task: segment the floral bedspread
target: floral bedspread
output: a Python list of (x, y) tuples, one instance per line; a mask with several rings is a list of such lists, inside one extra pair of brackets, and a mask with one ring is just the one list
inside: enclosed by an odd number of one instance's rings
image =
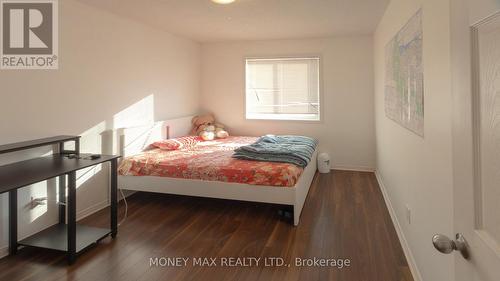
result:
[(119, 174), (127, 176), (154, 176), (193, 179), (262, 185), (291, 187), (295, 185), (304, 169), (295, 165), (286, 163), (266, 162), (236, 159), (231, 157), (237, 147), (253, 143), (258, 139), (254, 137), (243, 137), (231, 136), (227, 138), (210, 141), (199, 141), (195, 145), (185, 148), (171, 151), (158, 149), (147, 150), (137, 155), (124, 158), (119, 168)]

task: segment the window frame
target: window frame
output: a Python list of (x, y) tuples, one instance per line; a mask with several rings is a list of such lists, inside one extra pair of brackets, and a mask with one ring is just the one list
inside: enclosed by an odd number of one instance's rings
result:
[[(323, 123), (323, 105), (324, 101), (323, 96), (323, 59), (322, 55), (318, 54), (301, 54), (303, 55), (271, 56), (273, 55), (261, 56), (245, 56), (243, 59), (243, 65), (244, 73), (243, 77), (244, 81), (243, 92), (243, 114), (245, 120), (254, 121), (276, 121), (314, 123)], [(279, 116), (278, 114), (269, 114), (269, 116), (262, 117), (262, 118), (254, 116), (247, 116), (247, 70), (247, 60), (283, 60), (285, 59), (318, 59), (318, 89), (319, 101), (318, 112), (318, 119), (296, 118), (283, 118), (284, 115)]]

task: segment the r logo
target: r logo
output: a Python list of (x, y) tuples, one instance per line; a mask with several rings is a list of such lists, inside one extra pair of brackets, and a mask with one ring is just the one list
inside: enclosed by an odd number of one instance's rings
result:
[(53, 17), (52, 12), (52, 3), (3, 3), (3, 53), (7, 55), (32, 54), (52, 54), (52, 21)]
[(57, 68), (57, 55), (58, 51), (57, 44), (57, 0), (0, 0), (2, 32), (1, 57), (2, 68), (7, 69), (44, 69), (42, 68), (52, 69)]

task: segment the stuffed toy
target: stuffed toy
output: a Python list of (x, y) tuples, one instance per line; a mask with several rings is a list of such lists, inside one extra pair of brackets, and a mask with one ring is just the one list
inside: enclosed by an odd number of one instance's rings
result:
[(216, 123), (214, 116), (210, 114), (205, 114), (207, 115), (196, 116), (192, 119), (192, 123), (193, 127), (191, 134), (200, 136), (203, 140), (207, 141), (208, 140), (212, 140), (216, 138), (226, 138), (229, 136), (228, 132), (224, 129), (224, 125), (220, 124), (221, 123)]

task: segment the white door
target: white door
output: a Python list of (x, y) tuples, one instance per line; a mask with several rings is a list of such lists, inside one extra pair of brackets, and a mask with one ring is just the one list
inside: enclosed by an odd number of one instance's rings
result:
[[(479, 5), (486, 0), (452, 0), (451, 5), (451, 49), (453, 102), (453, 143), (454, 189), (454, 218), (455, 232), (462, 234), (468, 243), (467, 250), (470, 256), (467, 260), (458, 251), (454, 251), (455, 265), (455, 281), (500, 281), (500, 275), (500, 14), (495, 14), (500, 5), (491, 5), (481, 11), (482, 15), (494, 14), (480, 21), (472, 21), (474, 10), (470, 5)], [(459, 242), (454, 246), (460, 246)]]

